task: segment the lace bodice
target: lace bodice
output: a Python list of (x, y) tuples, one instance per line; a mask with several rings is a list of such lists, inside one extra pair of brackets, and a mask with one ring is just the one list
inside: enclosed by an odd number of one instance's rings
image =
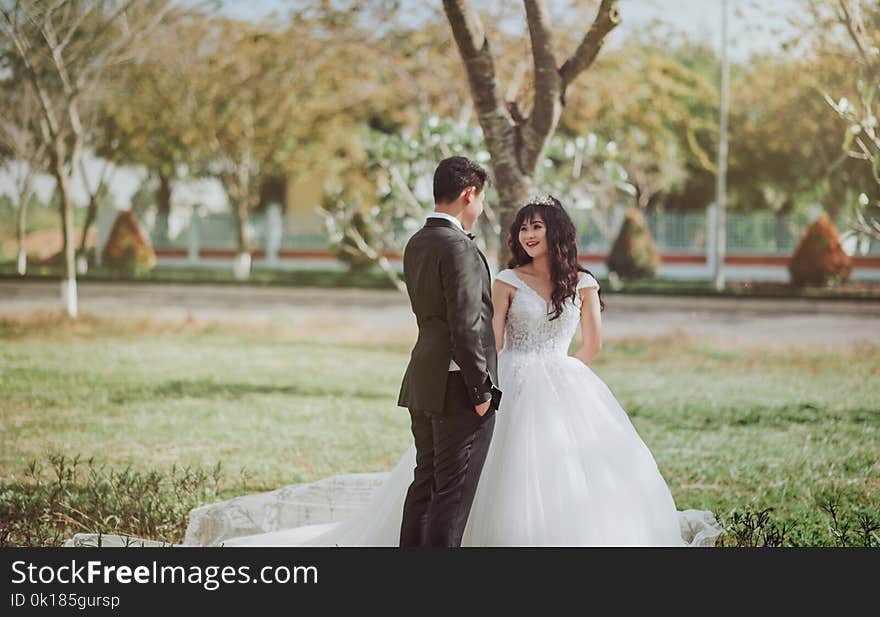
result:
[[(497, 279), (518, 289), (511, 301), (508, 311), (505, 329), (504, 349), (507, 352), (566, 354), (579, 322), (581, 303), (580, 294), (573, 300), (565, 301), (562, 314), (558, 318), (550, 320), (550, 307), (544, 298), (529, 286), (511, 269), (505, 269), (497, 274)], [(595, 278), (584, 273), (576, 289), (600, 287)]]

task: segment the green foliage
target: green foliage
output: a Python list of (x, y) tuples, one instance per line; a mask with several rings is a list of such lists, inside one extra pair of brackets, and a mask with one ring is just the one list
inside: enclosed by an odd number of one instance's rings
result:
[(626, 168), (626, 162), (616, 142), (603, 140), (594, 132), (589, 132), (584, 135), (569, 136), (555, 135), (551, 138), (547, 148), (541, 185), (543, 190), (557, 196), (565, 206), (571, 209), (587, 209), (610, 215), (622, 196), (637, 196), (638, 189), (632, 182)]
[[(364, 129), (361, 134), (362, 157), (354, 158), (343, 165), (335, 181), (328, 182), (322, 208), (332, 244), (340, 251), (347, 254), (346, 260), (361, 267), (371, 264), (378, 265), (395, 284), (400, 284), (398, 275), (383, 256), (390, 252), (401, 252), (409, 236), (420, 227), (426, 214), (433, 209), (432, 176), (437, 163), (448, 156), (463, 155), (485, 161), (488, 156), (484, 149), (481, 131), (471, 125), (424, 114), (415, 134), (407, 129), (390, 134), (371, 128)], [(491, 209), (491, 194), (484, 223), (498, 235), (500, 231)]]
[[(827, 515), (827, 528), (834, 546), (843, 547), (880, 547), (880, 510), (872, 512), (869, 508), (854, 506), (847, 502), (846, 494), (838, 489), (828, 489), (815, 499), (814, 509)], [(765, 508), (758, 510), (747, 509), (743, 511), (735, 510), (726, 518), (721, 521), (726, 533), (719, 538), (719, 546), (750, 547), (772, 547), (791, 546), (793, 541), (788, 535), (792, 530), (793, 523), (780, 522), (771, 516), (775, 508)]]
[[(838, 120), (819, 95), (821, 85), (838, 84), (844, 79), (846, 68), (812, 55), (798, 58), (774, 55), (756, 59), (741, 75), (732, 87), (731, 150), (729, 181), (734, 188), (733, 206), (744, 210), (767, 209), (778, 211), (800, 203), (823, 201), (832, 212), (840, 206), (831, 202), (845, 183), (843, 173), (848, 170), (841, 166), (839, 140), (835, 126)], [(793, 134), (793, 121), (798, 127)]]
[(626, 213), (618, 235), (613, 244), (607, 259), (608, 272), (616, 272), (618, 276), (624, 279), (633, 279), (650, 278), (654, 276), (659, 265), (659, 256), (656, 251), (650, 232), (642, 212), (637, 208), (629, 208)]
[(198, 102), (195, 96), (199, 66), (195, 61), (200, 40), (206, 40), (207, 19), (186, 19), (175, 11), (160, 24), (140, 46), (136, 58), (110, 71), (115, 94), (105, 97), (90, 138), (98, 155), (121, 165), (143, 165), (151, 175), (161, 174), (172, 181), (176, 180), (181, 169), (186, 166), (197, 172), (207, 156), (205, 143), (207, 136), (199, 131), (195, 115)]
[(744, 512), (734, 511), (730, 516), (730, 520), (725, 526), (725, 533), (719, 540), (720, 546), (755, 547), (778, 547), (784, 545), (786, 538), (786, 525), (777, 523), (771, 519), (770, 514), (774, 508), (767, 508), (757, 511), (748, 510)]
[(122, 469), (113, 469), (96, 462), (94, 456), (84, 461), (80, 455), (71, 457), (59, 454), (48, 455), (48, 470), (42, 461), (31, 460), (19, 480), (5, 483), (0, 490), (0, 547), (17, 546), (59, 546), (63, 540), (79, 532), (87, 532), (148, 538), (171, 543), (182, 543), (189, 510), (207, 501), (218, 500), (223, 475), (221, 462), (209, 469), (172, 466), (167, 470), (138, 470), (128, 466)]
[(149, 271), (156, 265), (156, 255), (143, 232), (135, 214), (130, 209), (120, 212), (115, 220), (106, 243), (102, 252), (102, 263), (111, 270), (117, 270), (129, 274), (139, 274)]
[(845, 494), (839, 490), (828, 490), (817, 498), (817, 504), (829, 517), (829, 528), (837, 546), (851, 546), (874, 547), (880, 546), (880, 511), (872, 512), (865, 508), (853, 508), (851, 504), (846, 503)]
[[(854, 200), (855, 216), (851, 224), (852, 231), (880, 240), (880, 136), (878, 121), (880, 113), (880, 36), (877, 31), (880, 24), (880, 8), (870, 3), (855, 1), (859, 8), (851, 7), (850, 12), (839, 15), (838, 19), (849, 21), (847, 30), (853, 44), (840, 55), (850, 55), (856, 68), (848, 66), (846, 78), (850, 80), (854, 71), (856, 79), (854, 91), (851, 83), (847, 84), (850, 88), (836, 87), (837, 95), (848, 90), (853, 93), (853, 102), (845, 95), (836, 100), (826, 93), (824, 97), (831, 109), (844, 121), (842, 155), (849, 157), (860, 173), (851, 175), (857, 179), (850, 188), (859, 196)], [(857, 14), (861, 15), (862, 22), (857, 18)]]
[[(362, 158), (352, 158), (347, 167), (327, 187), (323, 208), (332, 243), (347, 261), (362, 267), (369, 263), (381, 265), (381, 257), (390, 252), (401, 252), (407, 239), (422, 223), (426, 214), (433, 208), (432, 179), (434, 170), (441, 159), (455, 155), (468, 156), (486, 165), (489, 158), (481, 130), (473, 125), (453, 119), (423, 113), (416, 132), (405, 129), (390, 134), (370, 127), (362, 133)], [(612, 143), (602, 141), (594, 132), (583, 136), (554, 136), (548, 145), (541, 189), (558, 197), (571, 210), (587, 211), (593, 221), (605, 231), (621, 192), (632, 196), (636, 192)], [(502, 250), (500, 221), (493, 207), (497, 202), (497, 191), (490, 182), (483, 216), (478, 223), (482, 229), (479, 238), (487, 252)], [(393, 281), (397, 276), (387, 265), (382, 266)]]
[[(576, 82), (571, 87), (570, 100), (561, 119), (561, 132), (569, 135), (593, 132), (614, 143), (617, 150), (616, 160), (625, 168), (640, 206), (644, 207), (658, 199), (682, 192), (690, 179), (712, 173), (717, 129), (718, 98), (713, 77), (706, 77), (703, 66), (690, 67), (692, 62), (715, 63), (714, 51), (696, 46), (670, 47), (666, 40), (662, 47), (635, 41), (617, 51), (603, 54), (591, 71), (592, 78), (582, 83)], [(692, 208), (703, 208), (706, 203), (693, 203)]]
[(852, 270), (852, 260), (842, 249), (836, 227), (826, 214), (822, 213), (818, 219), (808, 228), (795, 251), (789, 263), (789, 270), (792, 284), (798, 287), (811, 286), (823, 286), (829, 283), (838, 283), (848, 280)]

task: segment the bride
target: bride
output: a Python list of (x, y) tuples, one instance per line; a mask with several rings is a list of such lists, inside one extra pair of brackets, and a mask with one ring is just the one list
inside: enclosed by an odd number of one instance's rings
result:
[[(519, 210), (509, 232), (508, 245), (512, 255), (508, 268), (500, 272), (493, 283), (494, 329), (500, 350), (498, 358), (500, 389), (504, 392), (492, 439), (462, 541), (462, 546), (712, 546), (722, 531), (711, 511), (678, 510), (652, 455), (607, 386), (588, 366), (601, 350), (601, 293), (596, 279), (577, 264), (576, 229), (558, 199), (547, 197), (532, 201)], [(415, 466), (415, 446), (411, 446), (390, 473), (341, 476), (197, 508), (192, 511), (184, 545), (269, 546), (398, 546), (404, 500)], [(571, 356), (567, 351), (579, 325), (582, 343)]]

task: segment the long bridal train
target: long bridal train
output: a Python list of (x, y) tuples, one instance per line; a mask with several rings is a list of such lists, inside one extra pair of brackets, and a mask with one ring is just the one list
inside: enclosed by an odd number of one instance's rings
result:
[[(415, 448), (410, 447), (391, 472), (343, 474), (308, 483), (292, 484), (272, 491), (246, 495), (197, 507), (190, 511), (188, 525), (183, 543), (175, 546), (287, 546), (291, 545), (332, 546), (396, 546), (404, 498), (415, 461)], [(678, 513), (680, 534), (684, 544), (692, 546), (713, 546), (720, 531), (713, 515), (709, 511), (685, 510)], [(64, 546), (162, 546), (154, 540), (116, 535), (101, 535), (80, 532), (66, 542)], [(345, 541), (366, 533), (376, 533), (368, 543)], [(473, 533), (469, 525), (466, 531), (464, 545), (468, 545)]]

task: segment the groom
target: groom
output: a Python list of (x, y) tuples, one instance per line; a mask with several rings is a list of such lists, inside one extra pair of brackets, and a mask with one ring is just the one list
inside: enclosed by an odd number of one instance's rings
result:
[(435, 211), (429, 214), (424, 227), (412, 236), (404, 251), (404, 276), (412, 308), (417, 318), (419, 333), (401, 388), (398, 404), (409, 409), (417, 453), (414, 477), (405, 499), (399, 546), (459, 547), (493, 432), (496, 411), (501, 392), (497, 388), (497, 360), (492, 320), (491, 283), (488, 265), (469, 231), (483, 210), (487, 171), (465, 157), (452, 157), (439, 162), (433, 181)]

